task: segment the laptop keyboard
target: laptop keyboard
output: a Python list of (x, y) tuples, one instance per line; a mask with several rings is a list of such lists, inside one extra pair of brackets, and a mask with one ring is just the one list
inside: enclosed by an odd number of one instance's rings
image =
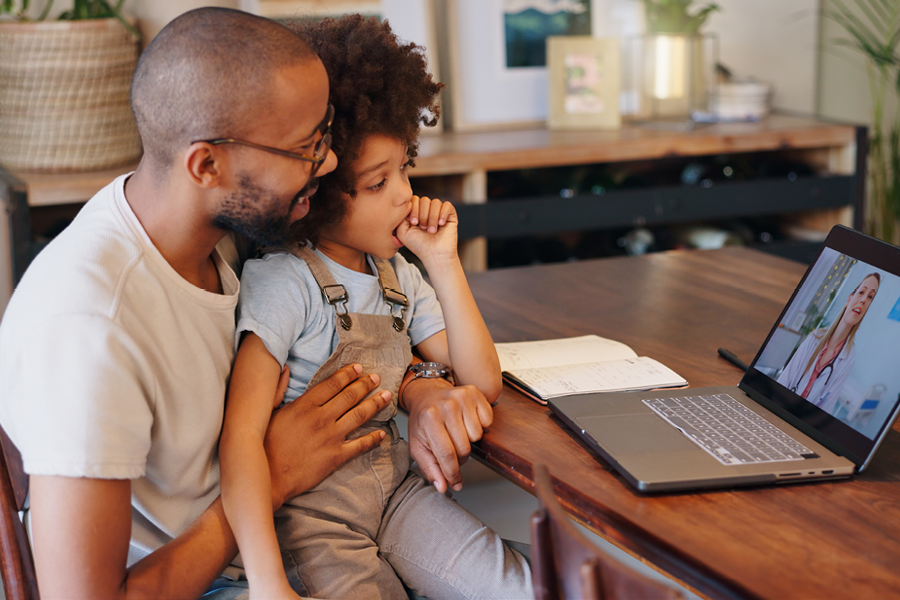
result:
[(645, 399), (641, 400), (651, 409), (686, 435), (700, 447), (723, 464), (730, 465), (776, 462), (818, 457), (819, 456), (743, 405), (728, 394), (717, 395)]

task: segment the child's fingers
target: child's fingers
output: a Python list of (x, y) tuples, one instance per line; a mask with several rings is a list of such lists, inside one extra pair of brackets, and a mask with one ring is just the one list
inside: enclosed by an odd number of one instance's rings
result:
[(438, 199), (421, 198), (419, 210), (419, 225), (422, 229), (426, 229), (430, 233), (435, 233), (440, 225), (440, 220), (443, 202)]
[(426, 197), (419, 198), (418, 209), (416, 212), (417, 220), (415, 224), (419, 225), (423, 229), (427, 229), (430, 210), (431, 208), (431, 199)]
[(420, 196), (413, 195), (412, 197), (408, 219), (411, 225), (417, 225), (419, 221), (419, 214)]
[(449, 202), (443, 202), (440, 210), (439, 217), (439, 225), (442, 226), (446, 224), (450, 220), (452, 216), (456, 214), (455, 207)]

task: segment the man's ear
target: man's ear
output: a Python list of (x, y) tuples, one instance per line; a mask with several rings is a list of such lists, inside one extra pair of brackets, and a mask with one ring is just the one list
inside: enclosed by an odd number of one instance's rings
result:
[(219, 186), (223, 167), (216, 147), (204, 142), (194, 142), (183, 157), (183, 164), (189, 177), (197, 186), (207, 189), (211, 189)]

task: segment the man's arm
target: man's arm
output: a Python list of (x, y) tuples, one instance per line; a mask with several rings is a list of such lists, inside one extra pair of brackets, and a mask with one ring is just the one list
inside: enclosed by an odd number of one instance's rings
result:
[[(236, 555), (237, 547), (219, 498), (185, 531), (172, 541), (126, 570), (131, 528), (131, 480), (111, 480), (54, 476), (32, 476), (30, 487), (32, 534), (41, 597), (92, 600), (112, 598), (182, 599), (199, 597)], [(361, 368), (355, 364), (342, 369), (272, 416), (265, 440), (272, 481), (273, 506), (278, 507), (287, 499), (316, 485), (343, 462), (377, 445), (381, 435), (369, 435), (345, 442), (346, 435), (371, 418), (387, 402), (380, 394), (356, 404), (377, 385), (378, 377), (360, 376)]]
[(131, 529), (131, 480), (110, 480), (53, 476), (31, 476), (30, 487), (32, 532), (36, 566), (41, 597), (46, 599), (67, 598), (104, 599), (111, 598), (198, 598), (236, 554), (236, 545), (218, 498), (186, 532), (126, 571)]
[(445, 493), (448, 487), (458, 491), (463, 488), (460, 467), (468, 458), (471, 448), (470, 442), (480, 441), (484, 430), (492, 421), (492, 408), (484, 396), (474, 385), (456, 386), (444, 379), (412, 379), (408, 372), (400, 389), (399, 405), (409, 412), (409, 438), (411, 458), (416, 461), (427, 480), (433, 483), (438, 491)]

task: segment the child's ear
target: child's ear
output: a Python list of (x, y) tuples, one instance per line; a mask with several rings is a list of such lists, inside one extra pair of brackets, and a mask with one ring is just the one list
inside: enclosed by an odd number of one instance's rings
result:
[(188, 150), (184, 157), (184, 167), (190, 179), (198, 186), (208, 190), (219, 186), (223, 166), (220, 154), (217, 148), (205, 142), (195, 142)]

